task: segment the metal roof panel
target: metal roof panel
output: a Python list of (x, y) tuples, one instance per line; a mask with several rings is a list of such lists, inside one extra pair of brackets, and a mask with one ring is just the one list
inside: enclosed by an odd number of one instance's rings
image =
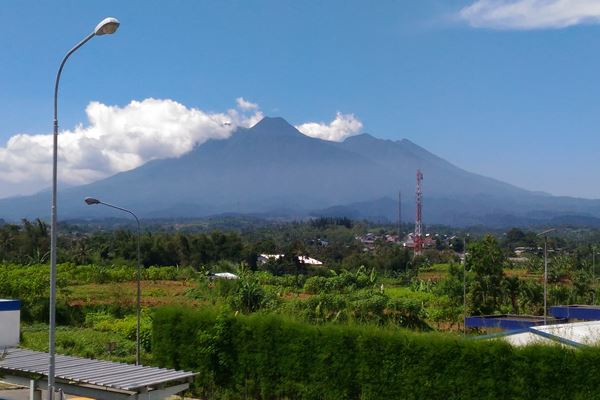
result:
[[(197, 374), (192, 372), (153, 367), (141, 366), (98, 360), (87, 359), (78, 357), (56, 355), (56, 378), (77, 383), (88, 384), (126, 391), (132, 391), (176, 381), (188, 380)], [(29, 373), (47, 375), (49, 358), (48, 354), (29, 350), (14, 348), (6, 351), (4, 360), (0, 360), (0, 371), (10, 371), (14, 373)]]

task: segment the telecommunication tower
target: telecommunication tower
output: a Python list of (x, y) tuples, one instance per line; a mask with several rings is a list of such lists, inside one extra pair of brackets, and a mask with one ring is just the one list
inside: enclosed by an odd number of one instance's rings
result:
[(421, 184), (423, 179), (423, 175), (419, 168), (416, 174), (416, 218), (415, 222), (414, 243), (414, 254), (418, 255), (422, 254), (423, 246), (424, 241), (422, 231), (422, 188)]

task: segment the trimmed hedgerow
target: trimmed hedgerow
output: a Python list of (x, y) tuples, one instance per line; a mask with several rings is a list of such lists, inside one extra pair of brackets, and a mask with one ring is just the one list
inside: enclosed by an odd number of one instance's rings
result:
[(600, 349), (571, 350), (558, 347), (538, 346), (514, 348), (500, 341), (472, 341), (449, 335), (423, 334), (366, 326), (330, 325), (315, 326), (272, 315), (257, 314), (246, 316), (212, 309), (164, 308), (155, 312), (153, 328), (153, 352), (156, 362), (162, 366), (196, 371), (200, 373), (194, 388), (203, 399), (440, 399), (446, 400), (457, 399), (600, 399)]

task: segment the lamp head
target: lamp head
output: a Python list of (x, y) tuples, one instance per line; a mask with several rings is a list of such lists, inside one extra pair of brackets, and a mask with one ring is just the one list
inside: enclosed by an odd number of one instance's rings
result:
[(108, 17), (101, 21), (96, 27), (94, 31), (95, 35), (100, 36), (100, 35), (111, 34), (115, 33), (121, 23), (117, 19), (112, 17)]
[(100, 201), (100, 200), (94, 198), (88, 197), (87, 196), (84, 200), (87, 205), (93, 205), (102, 203)]
[(549, 233), (558, 230), (555, 228), (550, 228), (552, 229), (548, 229), (542, 232), (537, 234), (537, 236), (541, 236), (545, 235)]

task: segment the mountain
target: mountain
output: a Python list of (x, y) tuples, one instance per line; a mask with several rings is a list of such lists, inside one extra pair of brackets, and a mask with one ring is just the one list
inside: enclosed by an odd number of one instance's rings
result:
[[(235, 213), (295, 217), (314, 215), (344, 215), (362, 218), (396, 219), (398, 190), (402, 191), (405, 220), (411, 220), (414, 213), (415, 172), (418, 167), (424, 172), (424, 218), (426, 223), (442, 223), (456, 225), (484, 224), (488, 221), (541, 221), (574, 216), (581, 219), (600, 217), (600, 201), (551, 196), (529, 191), (461, 169), (407, 140), (394, 141), (378, 139), (366, 134), (351, 137), (340, 143), (326, 141), (305, 136), (281, 118), (265, 118), (250, 129), (238, 129), (229, 139), (210, 140), (178, 158), (155, 160), (135, 169), (86, 185), (59, 190), (59, 219), (85, 217), (114, 216), (114, 210), (96, 206), (92, 209), (83, 203), (83, 198), (90, 196), (134, 210), (142, 217), (200, 217), (223, 213)], [(41, 192), (35, 195), (0, 200), (0, 217), (13, 220), (23, 217), (44, 217), (49, 214), (50, 193)]]

